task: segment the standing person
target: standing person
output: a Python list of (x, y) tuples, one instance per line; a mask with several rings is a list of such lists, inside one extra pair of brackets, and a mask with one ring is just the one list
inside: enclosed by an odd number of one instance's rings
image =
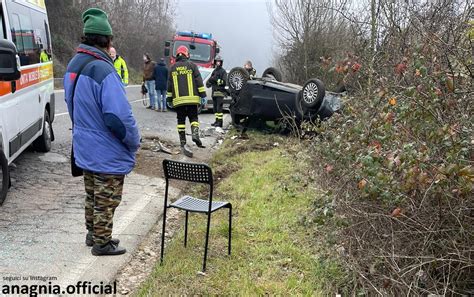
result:
[(155, 80), (153, 76), (154, 70), (156, 63), (152, 61), (149, 54), (146, 52), (143, 56), (144, 63), (143, 74), (143, 82), (148, 91), (148, 92), (150, 99), (150, 106), (147, 108), (152, 110), (157, 109), (156, 94), (155, 84)]
[(85, 207), (85, 219), (88, 232), (86, 236), (86, 246), (92, 246), (91, 253), (96, 256), (109, 255), (118, 255), (126, 252), (125, 248), (121, 247), (118, 239), (112, 239), (114, 213), (121, 200), (125, 175), (131, 172), (135, 164), (136, 151), (138, 150), (140, 138), (138, 129), (122, 83), (114, 68), (113, 62), (107, 51), (111, 46), (112, 38), (112, 30), (105, 12), (96, 8), (92, 8), (85, 11), (82, 16), (84, 25), (82, 42), (78, 48), (76, 54), (69, 63), (64, 80), (65, 99), (73, 125), (73, 150), (75, 157), (76, 165), (83, 170), (86, 196)]
[(129, 75), (127, 66), (125, 61), (121, 56), (117, 55), (116, 51), (114, 47), (109, 48), (109, 53), (113, 61), (114, 65), (115, 68), (124, 86), (127, 86), (129, 82)]
[(196, 65), (189, 60), (189, 52), (187, 46), (180, 46), (177, 50), (177, 62), (171, 67), (169, 76), (167, 97), (172, 98), (172, 105), (176, 108), (177, 116), (177, 127), (182, 151), (187, 157), (192, 157), (193, 153), (186, 144), (185, 123), (187, 116), (191, 124), (192, 135), (192, 139), (198, 147), (204, 148), (199, 136), (198, 106), (201, 102), (201, 98), (205, 98), (206, 94), (201, 75)]
[(46, 51), (47, 50), (41, 50), (40, 57), (40, 62), (42, 63), (50, 61), (50, 58)]
[(256, 77), (256, 71), (253, 67), (252, 63), (249, 59), (244, 65), (244, 69), (246, 69), (247, 70), (249, 74), (251, 79), (254, 79), (252, 78)]
[(207, 87), (212, 87), (213, 108), (215, 115), (215, 123), (211, 124), (213, 126), (222, 128), (223, 124), (223, 103), (226, 92), (225, 87), (227, 83), (227, 73), (223, 67), (223, 60), (220, 56), (216, 56), (215, 61), (216, 69), (212, 73), (206, 84)]
[(159, 111), (167, 112), (166, 97), (167, 88), (168, 74), (168, 69), (163, 58), (161, 58), (159, 63), (155, 66), (154, 70), (155, 86), (157, 92), (157, 96), (158, 98), (157, 100)]

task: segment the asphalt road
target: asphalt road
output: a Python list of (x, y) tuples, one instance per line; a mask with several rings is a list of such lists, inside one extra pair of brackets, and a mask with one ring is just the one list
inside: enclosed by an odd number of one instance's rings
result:
[[(164, 112), (158, 112), (147, 109), (143, 107), (140, 91), (140, 86), (129, 86), (127, 89), (127, 96), (130, 102), (140, 130), (143, 134), (157, 132), (161, 138), (178, 143), (178, 135), (176, 131), (176, 113), (172, 111)], [(56, 118), (53, 126), (56, 138), (54, 146), (66, 144), (69, 145), (70, 141), (70, 121), (66, 105), (64, 99), (64, 94), (61, 90), (56, 93)], [(210, 124), (214, 122), (214, 115), (209, 112), (205, 112), (199, 115), (200, 124), (202, 129), (210, 128)]]
[[(44, 154), (28, 151), (24, 152), (11, 166), (12, 186), (4, 203), (0, 210), (0, 289), (5, 285), (48, 285), (48, 281), (55, 285), (62, 285), (61, 289), (80, 281), (90, 281), (94, 284), (111, 282), (120, 267), (128, 262), (135, 248), (162, 215), (164, 182), (160, 177), (149, 177), (133, 173), (126, 178), (122, 203), (117, 210), (113, 236), (118, 236), (129, 252), (125, 255), (113, 257), (94, 257), (84, 243), (86, 231), (84, 223), (84, 194), (82, 178), (71, 178), (69, 158), (71, 141), (70, 121), (64, 101), (63, 91), (56, 91), (56, 116), (53, 126), (56, 138), (51, 152)], [(178, 144), (175, 112), (162, 113), (146, 109), (142, 104), (138, 86), (127, 87), (128, 97), (142, 134), (155, 133), (161, 138)], [(214, 119), (212, 113), (200, 114), (201, 128), (206, 129)], [(202, 142), (209, 145), (215, 142), (215, 137), (205, 137)]]

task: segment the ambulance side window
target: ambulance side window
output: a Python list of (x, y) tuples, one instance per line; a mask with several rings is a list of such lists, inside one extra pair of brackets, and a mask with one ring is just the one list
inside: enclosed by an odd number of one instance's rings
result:
[(40, 50), (39, 51), (40, 62), (45, 62), (50, 61), (51, 57), (51, 44), (50, 46), (51, 39), (49, 35), (49, 27), (47, 23), (47, 19), (46, 14), (33, 10), (29, 11), (31, 15), (32, 29), (33, 27), (35, 47)]
[(21, 34), (20, 24), (19, 17), (17, 14), (12, 14), (10, 17), (12, 36), (12, 40), (15, 44), (17, 48), (18, 53), (19, 52), (23, 51), (23, 40)]
[[(37, 18), (38, 14), (32, 12), (33, 10), (25, 6), (18, 3), (12, 2), (9, 6), (10, 29), (11, 29), (12, 40), (16, 45), (21, 65), (23, 66), (40, 63), (40, 55), (43, 48), (43, 44), (46, 43), (46, 35), (44, 32), (43, 19), (38, 22), (33, 22), (32, 19)], [(39, 29), (35, 24), (39, 23)]]
[(47, 47), (47, 51), (48, 55), (51, 55), (51, 39), (50, 32), (48, 24), (46, 20), (44, 20), (44, 25), (46, 36)]
[(32, 38), (33, 34), (29, 20), (27, 20), (26, 16), (14, 13), (12, 13), (10, 23), (11, 21), (11, 32), (13, 41), (16, 45), (21, 65), (23, 66), (33, 64), (32, 57), (34, 58), (34, 51)]
[(1, 33), (0, 31), (1, 37), (1, 38), (6, 39), (6, 35), (4, 22), (3, 11), (1, 4), (0, 7), (0, 27)]
[[(5, 28), (3, 21), (4, 23), (3, 11), (1, 5), (0, 6), (0, 32), (1, 38), (6, 39)], [(8, 60), (3, 54), (2, 57), (0, 59), (0, 68), (8, 68), (12, 66), (9, 58)]]

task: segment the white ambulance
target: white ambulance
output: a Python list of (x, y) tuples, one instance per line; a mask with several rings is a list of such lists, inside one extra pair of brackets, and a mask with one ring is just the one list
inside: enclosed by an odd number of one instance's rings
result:
[(54, 138), (51, 124), (54, 120), (55, 110), (53, 72), (53, 65), (51, 59), (51, 39), (46, 9), (44, 0), (0, 0), (0, 140), (0, 205), (3, 203), (10, 185), (9, 166), (28, 146), (32, 145), (36, 151), (46, 152), (51, 149), (51, 142)]

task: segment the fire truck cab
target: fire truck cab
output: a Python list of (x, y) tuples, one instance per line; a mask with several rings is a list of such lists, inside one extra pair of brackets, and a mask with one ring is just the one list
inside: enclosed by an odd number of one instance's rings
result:
[(190, 60), (201, 67), (209, 68), (214, 67), (214, 60), (220, 50), (216, 41), (212, 38), (212, 34), (208, 33), (200, 33), (184, 31), (178, 31), (171, 41), (165, 41), (165, 56), (169, 58), (169, 65), (173, 65), (176, 61), (176, 52), (178, 47), (184, 45), (189, 49), (190, 55)]

